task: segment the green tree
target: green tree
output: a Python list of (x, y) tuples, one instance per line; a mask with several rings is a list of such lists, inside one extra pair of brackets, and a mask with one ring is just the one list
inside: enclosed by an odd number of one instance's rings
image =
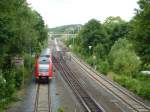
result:
[(139, 0), (138, 5), (139, 3), (139, 9), (135, 10), (138, 12), (136, 12), (136, 16), (134, 18), (131, 22), (132, 26), (132, 32), (130, 32), (130, 37), (134, 43), (135, 47), (136, 50), (138, 54), (141, 58), (143, 62), (143, 64), (144, 64), (148, 65), (150, 62), (150, 1), (148, 0)]
[(25, 54), (23, 53), (28, 53), (40, 51), (39, 50), (36, 49), (42, 47), (40, 46), (41, 44), (43, 45), (48, 36), (48, 32), (46, 27), (45, 26), (44, 21), (43, 21), (41, 16), (35, 11), (28, 7), (28, 5), (26, 2), (26, 0), (7, 0), (7, 2), (3, 0), (1, 0), (0, 3), (0, 28), (1, 26), (0, 33), (0, 46), (1, 44), (0, 51), (0, 68), (8, 68), (5, 66), (11, 65), (10, 62), (11, 58), (17, 55), (23, 56)]
[(92, 55), (94, 55), (98, 58), (103, 58), (106, 53), (106, 50), (103, 45), (104, 44), (98, 43), (97, 44), (94, 48), (94, 54)]
[(134, 51), (132, 47), (132, 45), (126, 38), (122, 38), (117, 41), (115, 43), (112, 47), (110, 52), (109, 55), (109, 61), (112, 69), (116, 72), (120, 74), (123, 74), (131, 76), (137, 73), (140, 67), (141, 62), (139, 58)]
[[(103, 27), (100, 22), (94, 19), (91, 20), (87, 23), (84, 25), (79, 33), (78, 38), (77, 36), (77, 41), (80, 42), (81, 48), (84, 53), (90, 52), (89, 51), (89, 47), (87, 46), (92, 46), (92, 48), (95, 48), (93, 47), (97, 46), (98, 43), (100, 43), (104, 46), (102, 47), (106, 47), (105, 44), (107, 42), (107, 38), (106, 33)], [(93, 51), (90, 53), (92, 54)], [(90, 49), (92, 50), (94, 49), (92, 49)]]
[(113, 45), (115, 42), (116, 41), (120, 38), (122, 38), (128, 34), (129, 30), (128, 23), (123, 20), (119, 17), (117, 16), (118, 17), (113, 17), (112, 16), (108, 17), (105, 21), (104, 24), (103, 24), (105, 28), (108, 35), (109, 40), (108, 47), (109, 45), (108, 49), (110, 50)]
[[(15, 91), (15, 90), (20, 88), (22, 83), (23, 78), (22, 76), (24, 72), (23, 69), (14, 69), (15, 67), (11, 62), (12, 58), (16, 56), (20, 56), (21, 57), (26, 58), (26, 54), (30, 55), (30, 59), (31, 57), (31, 53), (38, 53), (39, 51), (42, 47), (47, 39), (48, 35), (47, 27), (46, 27), (42, 18), (37, 12), (32, 10), (28, 5), (26, 1), (27, 0), (0, 0), (0, 102), (4, 97), (4, 102), (6, 98), (7, 99), (10, 99)], [(29, 72), (29, 64), (25, 64), (27, 63), (25, 62), (24, 70), (28, 70)], [(25, 61), (29, 61), (29, 57), (28, 59), (25, 59)], [(0, 104), (0, 108), (1, 108), (1, 104)], [(31, 65), (30, 68), (31, 70)]]

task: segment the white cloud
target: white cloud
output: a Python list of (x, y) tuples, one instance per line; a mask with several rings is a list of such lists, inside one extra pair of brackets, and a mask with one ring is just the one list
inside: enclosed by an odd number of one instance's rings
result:
[(105, 21), (103, 20), (110, 16), (119, 16), (126, 20), (130, 20), (134, 15), (134, 9), (138, 7), (137, 3), (137, 0), (27, 0), (29, 4), (31, 4), (32, 7), (40, 13), (45, 21), (46, 25), (47, 23), (49, 27), (53, 27), (68, 24), (83, 24), (89, 20), (90, 19), (95, 18), (101, 21)]

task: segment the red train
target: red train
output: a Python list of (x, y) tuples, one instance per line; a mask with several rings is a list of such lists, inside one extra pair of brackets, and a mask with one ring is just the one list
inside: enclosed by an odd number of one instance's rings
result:
[(40, 81), (42, 80), (46, 81), (44, 80), (49, 81), (51, 78), (52, 80), (53, 74), (53, 67), (51, 50), (48, 48), (47, 48), (43, 50), (40, 56), (41, 57), (39, 57), (36, 59), (35, 68), (34, 74), (36, 81)]

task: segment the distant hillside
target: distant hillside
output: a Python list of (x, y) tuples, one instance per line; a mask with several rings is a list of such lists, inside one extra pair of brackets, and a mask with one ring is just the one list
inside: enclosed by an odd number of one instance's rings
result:
[(49, 32), (54, 33), (77, 33), (79, 29), (80, 29), (82, 25), (80, 24), (74, 24), (72, 25), (66, 25), (53, 28), (49, 28)]

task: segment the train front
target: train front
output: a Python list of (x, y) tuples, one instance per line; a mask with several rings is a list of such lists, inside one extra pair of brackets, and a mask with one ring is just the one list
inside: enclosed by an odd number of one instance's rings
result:
[(53, 70), (52, 66), (52, 62), (50, 58), (44, 57), (40, 57), (37, 61), (36, 63), (35, 74), (36, 81), (50, 81), (48, 80), (52, 79), (52, 75), (53, 71), (52, 68)]

